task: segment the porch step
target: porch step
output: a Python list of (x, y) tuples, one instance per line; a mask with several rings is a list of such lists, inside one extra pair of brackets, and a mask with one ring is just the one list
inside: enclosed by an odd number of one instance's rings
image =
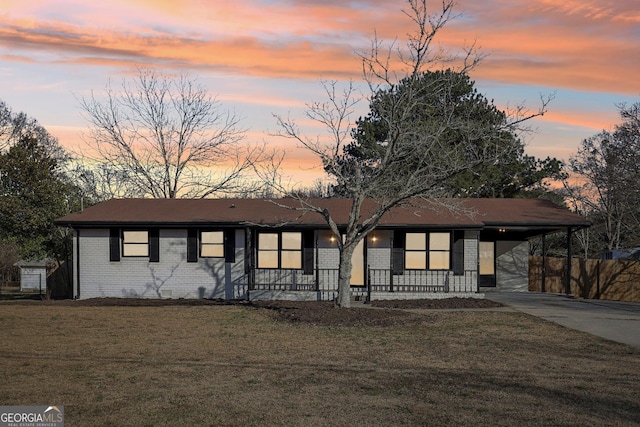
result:
[(366, 303), (367, 305), (366, 296), (364, 295), (353, 295), (350, 297), (351, 303), (351, 307), (361, 307), (365, 306)]
[(351, 303), (351, 308), (360, 308), (360, 307), (364, 308), (369, 307), (369, 304), (364, 301), (365, 300), (360, 301), (356, 301), (352, 300)]

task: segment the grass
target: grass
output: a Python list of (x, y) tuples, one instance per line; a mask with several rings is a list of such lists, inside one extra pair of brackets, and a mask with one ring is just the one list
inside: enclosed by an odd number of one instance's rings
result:
[(2, 405), (64, 405), (66, 425), (99, 426), (147, 425), (284, 426), (495, 425), (636, 425), (640, 423), (640, 350), (577, 332), (519, 313), (500, 311), (428, 312), (419, 323), (393, 327), (325, 327), (277, 322), (256, 308), (229, 306), (93, 307), (49, 305), (33, 301), (21, 305), (0, 303), (0, 401)]

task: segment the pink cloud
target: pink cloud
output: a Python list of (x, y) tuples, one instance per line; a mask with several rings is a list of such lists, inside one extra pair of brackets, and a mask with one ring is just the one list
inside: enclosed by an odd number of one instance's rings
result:
[(579, 112), (557, 110), (551, 109), (541, 120), (553, 122), (564, 125), (580, 127), (592, 130), (594, 134), (602, 130), (611, 129), (615, 123), (617, 119), (615, 112), (607, 115), (597, 112), (587, 112), (583, 111)]
[[(38, 18), (38, 6), (25, 7), (25, 16), (13, 12), (0, 23), (0, 44), (11, 49), (17, 58), (26, 56), (16, 52), (36, 52), (59, 53), (57, 61), (88, 65), (154, 63), (162, 66), (230, 71), (247, 75), (297, 78), (358, 78), (360, 67), (353, 50), (367, 50), (374, 28), (384, 38), (405, 37), (410, 22), (397, 10), (398, 6), (380, 2), (372, 7), (357, 7), (343, 2), (271, 2), (267, 5), (244, 0), (240, 2), (181, 2), (140, 0), (136, 2), (115, 2), (79, 8), (66, 21)], [(636, 50), (636, 41), (625, 32), (637, 25), (640, 14), (624, 2), (539, 0), (524, 4), (495, 0), (489, 5), (464, 2), (459, 9), (468, 9), (461, 19), (453, 21), (443, 32), (441, 41), (445, 46), (456, 47), (476, 37), (483, 50), (491, 55), (477, 71), (479, 77), (500, 81), (623, 93), (636, 89), (635, 72), (640, 66), (640, 56), (628, 54)]]

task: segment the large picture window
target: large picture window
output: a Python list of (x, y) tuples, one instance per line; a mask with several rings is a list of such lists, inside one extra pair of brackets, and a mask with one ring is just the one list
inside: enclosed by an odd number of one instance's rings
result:
[(149, 235), (148, 231), (138, 231), (126, 230), (122, 232), (122, 255), (125, 257), (145, 257), (149, 256)]
[(408, 270), (422, 270), (426, 269), (433, 270), (446, 270), (450, 269), (451, 257), (451, 233), (447, 232), (417, 233), (410, 232), (405, 234), (405, 268)]
[(224, 235), (223, 231), (202, 231), (200, 235), (200, 257), (224, 257)]
[(298, 269), (302, 268), (302, 232), (282, 232), (280, 233), (258, 233), (258, 268), (269, 268)]

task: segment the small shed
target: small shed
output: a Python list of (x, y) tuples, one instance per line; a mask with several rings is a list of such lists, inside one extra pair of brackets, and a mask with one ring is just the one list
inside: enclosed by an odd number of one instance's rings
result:
[(47, 279), (47, 267), (50, 261), (48, 260), (44, 260), (28, 261), (22, 260), (13, 265), (20, 267), (20, 291), (37, 291), (40, 293), (46, 293)]

